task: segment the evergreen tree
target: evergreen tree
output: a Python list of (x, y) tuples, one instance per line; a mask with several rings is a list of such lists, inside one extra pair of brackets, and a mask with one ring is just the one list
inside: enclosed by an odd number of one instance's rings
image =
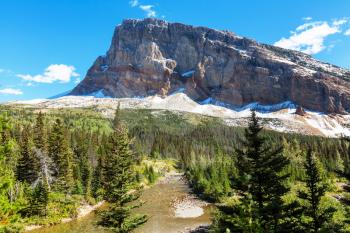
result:
[(74, 161), (75, 159), (73, 171), (75, 183), (75, 194), (85, 194), (86, 197), (90, 197), (91, 195), (92, 168), (88, 153), (91, 152), (91, 141), (86, 134), (75, 134), (74, 140)]
[(305, 200), (308, 204), (304, 210), (304, 215), (312, 219), (311, 224), (306, 222), (305, 227), (307, 232), (315, 233), (319, 232), (326, 227), (326, 223), (330, 222), (334, 213), (336, 209), (332, 207), (325, 209), (321, 209), (321, 200), (325, 195), (327, 188), (326, 184), (322, 180), (319, 168), (316, 159), (312, 153), (310, 148), (307, 153), (306, 160), (304, 167), (306, 171), (306, 191), (299, 191), (298, 196), (300, 199)]
[(93, 183), (92, 187), (93, 191), (93, 196), (96, 198), (103, 198), (104, 196), (104, 190), (103, 186), (104, 182), (105, 162), (105, 153), (103, 147), (104, 146), (100, 146), (98, 150), (98, 154), (97, 165), (93, 173), (93, 178), (92, 183)]
[(132, 216), (130, 211), (140, 205), (132, 205), (129, 203), (136, 200), (140, 197), (135, 178), (135, 174), (132, 168), (134, 161), (130, 147), (130, 141), (127, 129), (123, 124), (119, 124), (114, 130), (114, 131), (110, 138), (107, 151), (106, 162), (104, 169), (104, 179), (105, 199), (112, 204), (111, 205), (108, 210), (102, 213), (102, 218), (99, 224), (105, 227), (112, 229), (116, 232), (122, 233), (131, 231), (146, 221), (146, 216)]
[(73, 172), (74, 184), (73, 193), (76, 194), (82, 195), (84, 192), (84, 190), (82, 182), (82, 177), (79, 164), (77, 164), (75, 163), (73, 167)]
[(55, 167), (55, 171), (56, 180), (54, 185), (56, 190), (66, 193), (70, 193), (72, 190), (74, 182), (73, 178), (73, 174), (72, 165), (73, 155), (71, 150), (68, 144), (65, 133), (65, 129), (60, 119), (57, 119), (55, 122), (49, 138), (49, 157), (54, 161)]
[(119, 127), (120, 127), (120, 126), (122, 122), (120, 118), (120, 102), (118, 102), (116, 112), (115, 110), (115, 115), (113, 121), (113, 128), (116, 129)]
[(46, 152), (47, 146), (47, 138), (45, 130), (44, 117), (44, 116), (40, 110), (36, 120), (36, 124), (34, 126), (34, 143), (36, 148), (41, 150), (44, 154)]
[(30, 211), (30, 215), (34, 215), (45, 216), (47, 215), (47, 207), (49, 200), (49, 187), (47, 177), (43, 173), (41, 179), (38, 183), (34, 189), (30, 201), (30, 205), (29, 209)]
[(260, 233), (264, 231), (258, 218), (256, 212), (256, 203), (252, 199), (250, 195), (248, 195), (241, 199), (239, 203), (235, 203), (230, 205), (226, 205), (222, 204), (217, 206), (218, 209), (214, 216), (214, 219), (212, 227), (212, 231), (216, 233), (224, 233), (222, 232), (231, 233)]
[[(282, 155), (283, 148), (272, 149), (271, 145), (267, 145), (267, 139), (261, 136), (262, 128), (254, 110), (252, 112), (248, 128), (245, 130), (244, 139), (242, 142), (243, 149), (237, 149), (237, 160), (236, 164), (238, 171), (239, 179), (233, 185), (242, 197), (240, 201), (243, 207), (239, 205), (233, 206), (232, 212), (238, 212), (249, 204), (251, 211), (247, 213), (254, 214), (250, 217), (254, 223), (258, 222), (264, 230), (264, 232), (278, 232), (281, 227), (283, 216), (283, 210), (284, 206), (282, 196), (289, 191), (285, 186), (284, 183), (288, 176), (279, 174), (288, 165), (289, 160)], [(234, 232), (247, 232), (247, 229), (236, 229), (233, 223), (230, 229)], [(240, 220), (240, 215), (236, 215), (238, 223)]]
[(22, 136), (22, 140), (20, 144), (20, 157), (17, 163), (17, 165), (16, 176), (19, 181), (25, 181), (30, 184), (31, 184), (38, 179), (38, 176), (40, 168), (39, 161), (37, 157), (35, 155), (32, 150), (30, 141), (29, 136), (28, 127), (23, 130)]
[(82, 177), (81, 177), (84, 188), (84, 193), (86, 197), (91, 197), (92, 192), (91, 188), (92, 178), (92, 168), (88, 159), (86, 157), (82, 159), (81, 164)]

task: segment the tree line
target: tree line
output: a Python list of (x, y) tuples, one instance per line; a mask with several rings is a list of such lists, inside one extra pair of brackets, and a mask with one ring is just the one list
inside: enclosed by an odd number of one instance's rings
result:
[[(267, 131), (262, 129), (260, 122), (252, 117), (250, 126), (246, 129), (239, 127), (228, 127), (217, 118), (198, 118), (166, 112), (156, 115), (147, 110), (121, 110), (117, 109), (113, 122), (87, 110), (81, 112), (72, 110), (46, 114), (29, 112), (24, 110), (10, 110), (0, 116), (0, 221), (7, 224), (23, 217), (31, 219), (35, 216), (47, 219), (53, 218), (53, 208), (58, 210), (60, 216), (74, 215), (78, 204), (82, 201), (93, 203), (104, 199), (112, 204), (101, 216), (100, 225), (111, 228), (117, 232), (127, 232), (146, 221), (148, 217), (141, 215), (133, 216), (131, 210), (140, 204), (137, 200), (140, 194), (139, 177), (131, 168), (144, 156), (155, 158), (176, 158), (179, 162), (179, 168), (184, 169), (193, 189), (202, 197), (218, 204), (218, 212), (215, 216), (213, 230), (220, 232), (283, 232), (282, 229), (287, 229), (291, 232), (338, 232), (345, 231), (349, 212), (346, 208), (346, 204), (349, 199), (344, 193), (337, 202), (330, 202), (326, 195), (334, 179), (348, 179), (350, 172), (350, 149), (348, 140), (343, 140)], [(342, 214), (328, 207), (333, 204), (337, 209), (342, 202)], [(150, 167), (148, 175), (153, 174)]]
[[(100, 226), (112, 229), (116, 232), (128, 232), (147, 221), (147, 217), (143, 215), (132, 215), (131, 210), (137, 207), (136, 201), (139, 197), (140, 190), (133, 167), (137, 161), (131, 149), (131, 140), (126, 126), (119, 120), (117, 113), (113, 125), (113, 132), (107, 136), (103, 136), (103, 144), (98, 146), (98, 139), (88, 132), (77, 133), (68, 129), (59, 117), (54, 120), (52, 126), (48, 126), (45, 122), (45, 115), (39, 112), (34, 123), (20, 126), (14, 132), (12, 120), (6, 114), (0, 115), (0, 203), (0, 232), (17, 232), (22, 229), (15, 224), (18, 218), (37, 219), (52, 219), (56, 217), (61, 218), (74, 215), (77, 208), (81, 201), (92, 204), (99, 200), (107, 200), (109, 204), (107, 209), (101, 212)], [(54, 216), (58, 211), (61, 216)]]

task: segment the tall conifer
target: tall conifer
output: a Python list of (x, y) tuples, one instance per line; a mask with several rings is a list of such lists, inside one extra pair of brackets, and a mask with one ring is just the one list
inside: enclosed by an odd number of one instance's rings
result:
[(37, 158), (33, 152), (31, 142), (30, 143), (28, 128), (25, 128), (22, 133), (22, 137), (20, 145), (20, 156), (17, 163), (16, 175), (17, 179), (21, 181), (25, 181), (30, 184), (31, 184), (38, 179), (38, 175), (40, 172), (40, 166), (38, 158)]
[(34, 140), (35, 146), (36, 148), (41, 150), (44, 154), (46, 152), (47, 146), (47, 137), (45, 129), (44, 118), (44, 116), (42, 112), (40, 111), (36, 119), (36, 122), (34, 126)]
[[(104, 167), (104, 179), (105, 197), (111, 204), (110, 208), (106, 211), (102, 213), (102, 219), (99, 224), (112, 229), (116, 232), (122, 233), (131, 231), (146, 221), (146, 216), (142, 215), (132, 215), (131, 210), (139, 206), (130, 204), (130, 202), (135, 201), (139, 198), (139, 194), (137, 184), (135, 177), (135, 173), (132, 168), (134, 164), (134, 159), (130, 148), (131, 142), (128, 136), (128, 130), (121, 122), (116, 119), (114, 121), (114, 131), (109, 140), (107, 150), (106, 163)], [(115, 118), (118, 117), (117, 113)]]
[[(284, 206), (282, 196), (288, 192), (283, 182), (289, 177), (286, 175), (280, 175), (281, 171), (288, 165), (289, 160), (282, 155), (283, 148), (278, 146), (275, 150), (271, 145), (267, 145), (267, 139), (261, 135), (262, 128), (254, 110), (252, 112), (248, 128), (245, 131), (244, 138), (242, 141), (242, 148), (237, 148), (237, 160), (236, 164), (238, 171), (239, 179), (233, 182), (233, 186), (241, 197), (240, 204), (232, 207), (220, 207), (221, 211), (221, 220), (231, 232), (278, 232), (283, 219), (283, 210)], [(241, 224), (242, 222), (250, 224)]]
[(317, 164), (317, 161), (312, 152), (310, 148), (307, 153), (306, 160), (304, 167), (306, 171), (306, 177), (305, 181), (306, 185), (306, 191), (304, 190), (299, 191), (298, 195), (301, 199), (305, 200), (308, 204), (304, 210), (304, 215), (312, 219), (311, 224), (309, 223), (305, 224), (306, 231), (309, 232), (316, 233), (321, 232), (322, 229), (328, 232), (326, 228), (326, 224), (330, 222), (334, 213), (336, 209), (332, 207), (325, 209), (321, 209), (321, 200), (325, 195), (326, 189), (327, 191), (327, 186), (322, 180), (319, 168)]
[(29, 211), (30, 215), (34, 215), (45, 216), (47, 215), (47, 206), (49, 202), (49, 187), (48, 180), (45, 174), (43, 172), (40, 180), (34, 189), (30, 200), (30, 204), (29, 208), (30, 212)]
[(73, 154), (67, 140), (64, 127), (60, 119), (57, 119), (55, 122), (49, 138), (49, 155), (52, 159), (54, 161), (56, 174), (55, 172), (56, 179), (55, 184), (55, 188), (57, 191), (61, 191), (69, 194), (72, 190), (74, 182), (73, 177), (72, 162), (73, 158)]
[(262, 128), (256, 115), (255, 111), (252, 111), (251, 117), (249, 125), (245, 132), (245, 137), (243, 141), (243, 149), (238, 149), (238, 167), (241, 174), (247, 178), (247, 181), (243, 190), (251, 195), (253, 200), (257, 203), (257, 208), (260, 220), (265, 229), (277, 229), (282, 217), (283, 205), (282, 196), (288, 192), (288, 189), (285, 187), (284, 182), (288, 176), (286, 175), (281, 176), (280, 172), (288, 165), (289, 161), (282, 153), (284, 148), (278, 146), (277, 149), (272, 149), (271, 145), (267, 145), (267, 139), (261, 135)]

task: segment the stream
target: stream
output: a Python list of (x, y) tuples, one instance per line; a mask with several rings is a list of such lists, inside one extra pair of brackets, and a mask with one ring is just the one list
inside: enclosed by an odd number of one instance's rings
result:
[[(135, 230), (135, 233), (172, 233), (187, 232), (200, 226), (205, 226), (210, 224), (210, 211), (211, 207), (205, 203), (197, 199), (192, 195), (190, 193), (191, 191), (182, 174), (176, 173), (170, 173), (161, 181), (149, 188), (144, 190), (140, 199), (145, 202), (141, 207), (135, 210), (136, 213), (147, 214), (149, 220), (143, 225)], [(107, 233), (111, 232), (95, 225), (98, 218), (95, 213), (91, 213), (86, 216), (67, 223), (62, 223), (54, 226), (37, 229), (29, 232), (32, 233)]]

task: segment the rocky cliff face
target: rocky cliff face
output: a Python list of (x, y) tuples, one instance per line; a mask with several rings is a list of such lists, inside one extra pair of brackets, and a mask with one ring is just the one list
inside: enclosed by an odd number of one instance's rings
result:
[(214, 102), (231, 106), (237, 107), (253, 102), (258, 102), (262, 104), (274, 104), (286, 101), (292, 101), (307, 109), (331, 113), (341, 113), (350, 112), (350, 71), (325, 63), (316, 60), (306, 54), (259, 43), (249, 39), (238, 36), (230, 32), (215, 30), (203, 27), (196, 27), (154, 19), (126, 20), (116, 28), (110, 48), (105, 56), (98, 57), (88, 72), (85, 78), (70, 94), (75, 95), (85, 95), (95, 93), (113, 97), (125, 97), (146, 96), (158, 94), (164, 96), (177, 92), (183, 92), (197, 102)]

